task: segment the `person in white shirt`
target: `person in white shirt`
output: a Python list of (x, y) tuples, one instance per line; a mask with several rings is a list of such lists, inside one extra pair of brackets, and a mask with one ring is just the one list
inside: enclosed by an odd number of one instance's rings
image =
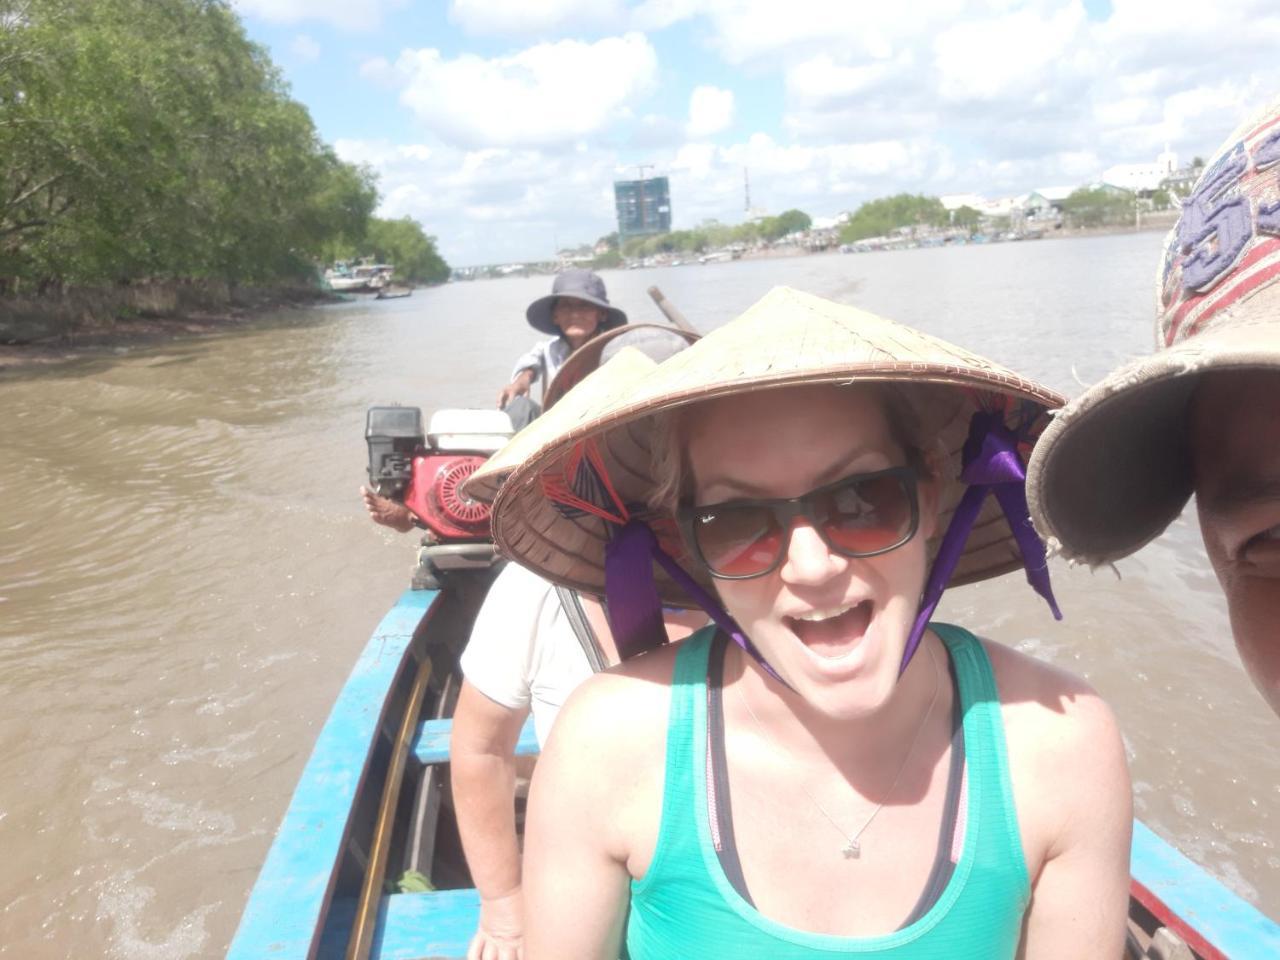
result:
[[(545, 743), (561, 706), (573, 690), (595, 672), (620, 662), (602, 605), (594, 599), (554, 585), (513, 562), (498, 575), (479, 614), (460, 662), (465, 678), (455, 712), (451, 746), (451, 769), (454, 804), (465, 855), (481, 899), (480, 923), (468, 952), (468, 960), (517, 960), (523, 953), (523, 919), (520, 852), (513, 807), (517, 775), (515, 747), (525, 721), (531, 712), (539, 745)], [(676, 610), (664, 614), (669, 641), (680, 640), (707, 621), (702, 613)]]
[(555, 276), (551, 294), (532, 302), (525, 312), (529, 325), (539, 332), (551, 335), (551, 339), (540, 341), (516, 361), (510, 382), (499, 392), (498, 407), (509, 412), (518, 430), (539, 413), (538, 406), (528, 395), (532, 385), (540, 380), (546, 387), (571, 353), (598, 334), (627, 324), (626, 313), (609, 303), (603, 280), (594, 272), (584, 269), (569, 269)]

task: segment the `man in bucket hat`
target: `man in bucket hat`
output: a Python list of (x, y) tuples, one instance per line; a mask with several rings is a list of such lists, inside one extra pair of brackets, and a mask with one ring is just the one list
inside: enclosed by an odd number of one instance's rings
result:
[(1157, 353), (1117, 370), (1066, 407), (1045, 432), (1028, 467), (1028, 499), (1038, 527), (1070, 559), (1098, 566), (1125, 557), (1161, 534), (1195, 493), (1205, 548), (1226, 596), (1235, 642), (1251, 678), (1273, 709), (1280, 714), (1280, 405), (1280, 99), (1239, 127), (1208, 164), (1165, 243), (1157, 286)]
[(516, 361), (511, 381), (499, 392), (498, 407), (509, 411), (517, 430), (539, 413), (536, 405), (529, 399), (513, 405), (518, 398), (527, 396), (532, 385), (540, 379), (548, 385), (569, 355), (599, 333), (620, 327), (627, 322), (626, 313), (609, 303), (603, 280), (594, 272), (584, 269), (569, 269), (558, 274), (554, 280), (551, 294), (537, 299), (526, 309), (528, 324), (540, 332), (551, 335), (552, 339), (540, 342)]

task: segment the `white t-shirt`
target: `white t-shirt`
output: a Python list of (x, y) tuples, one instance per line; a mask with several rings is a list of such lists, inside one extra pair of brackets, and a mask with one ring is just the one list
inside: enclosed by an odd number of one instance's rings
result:
[(533, 382), (537, 382), (545, 373), (546, 379), (545, 384), (549, 384), (565, 361), (573, 351), (568, 341), (562, 336), (552, 338), (538, 343), (517, 360), (511, 377), (512, 381), (524, 370), (528, 369), (534, 372)]
[(512, 709), (531, 708), (538, 742), (544, 744), (561, 706), (575, 687), (592, 674), (591, 666), (570, 624), (552, 584), (515, 563), (508, 563), (493, 583), (478, 614), (460, 664), (467, 681), (492, 701)]

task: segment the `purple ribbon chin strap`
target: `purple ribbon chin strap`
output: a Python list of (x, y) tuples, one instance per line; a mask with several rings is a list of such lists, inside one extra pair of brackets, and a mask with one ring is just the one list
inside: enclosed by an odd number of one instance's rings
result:
[(1007, 520), (1020, 552), (1028, 583), (1047, 603), (1055, 618), (1061, 621), (1062, 615), (1052, 592), (1044, 545), (1032, 526), (1025, 494), (1026, 470), (1017, 451), (1018, 435), (1005, 426), (1003, 413), (979, 411), (971, 419), (969, 435), (963, 449), (962, 480), (969, 485), (954, 513), (942, 540), (923, 592), (920, 607), (904, 651), (900, 672), (905, 670), (918, 647), (926, 627), (959, 561), (970, 533), (988, 493), (994, 494)]
[(605, 551), (606, 597), (610, 623), (621, 660), (663, 645), (667, 641), (652, 563), (657, 562), (670, 577), (677, 582), (710, 618), (769, 674), (785, 684), (719, 602), (662, 549), (652, 531), (643, 521), (632, 519), (615, 531)]

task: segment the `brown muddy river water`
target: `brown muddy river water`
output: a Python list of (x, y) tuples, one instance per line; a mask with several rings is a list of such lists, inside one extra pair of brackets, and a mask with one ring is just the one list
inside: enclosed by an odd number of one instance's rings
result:
[[(406, 584), (415, 540), (373, 528), (356, 496), (364, 471), (363, 413), (370, 404), (397, 401), (424, 407), (490, 405), (514, 359), (533, 339), (522, 310), (550, 287), (547, 277), (456, 284), (388, 302), (364, 301), (278, 317), (260, 329), (0, 376), (0, 957), (97, 957), (177, 960), (222, 954), (322, 721), (370, 631)], [(949, 593), (939, 614), (1083, 674), (1113, 703), (1128, 742), (1140, 817), (1272, 917), (1280, 915), (1280, 725), (1242, 674), (1192, 516), (1112, 573), (1055, 566), (1053, 575), (1066, 620), (1056, 624), (1017, 575)], [(637, 320), (661, 319), (644, 290), (654, 282), (704, 330), (723, 323), (779, 282), (860, 305), (964, 344), (1073, 395), (1122, 360), (1149, 350), (1159, 234), (1149, 234), (850, 256), (830, 255), (605, 274), (611, 296)]]

